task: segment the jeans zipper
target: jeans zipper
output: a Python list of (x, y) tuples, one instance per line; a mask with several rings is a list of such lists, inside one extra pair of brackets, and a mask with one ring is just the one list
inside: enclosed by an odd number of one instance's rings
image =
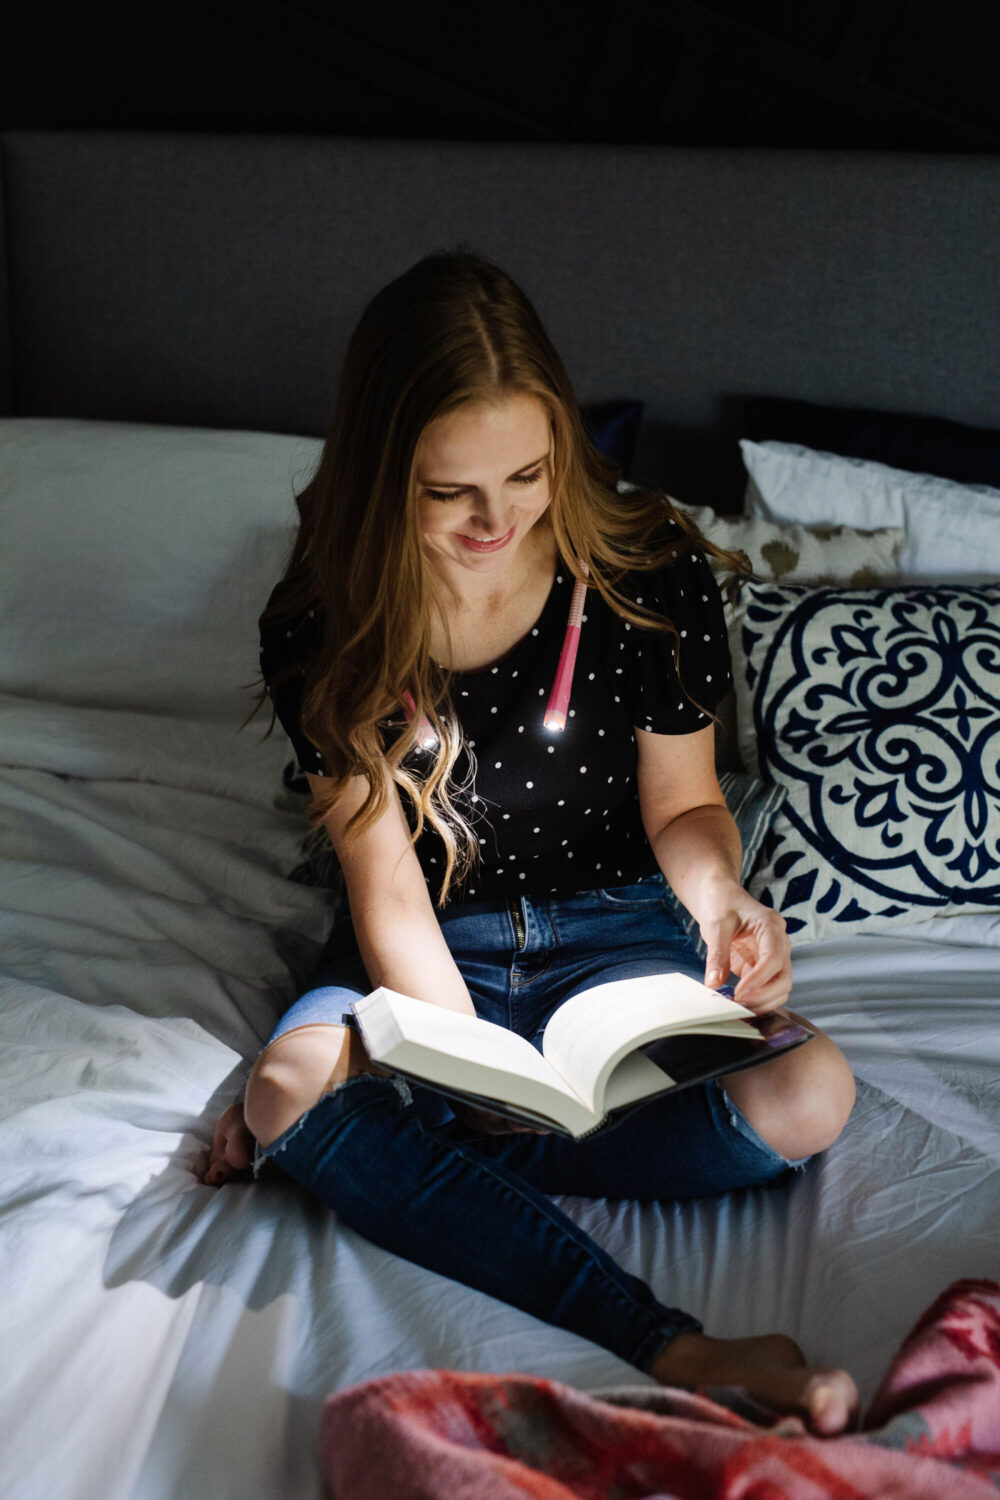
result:
[(526, 935), (524, 922), (522, 915), (520, 897), (509, 901), (509, 908), (515, 934), (516, 948), (519, 950), (524, 948)]

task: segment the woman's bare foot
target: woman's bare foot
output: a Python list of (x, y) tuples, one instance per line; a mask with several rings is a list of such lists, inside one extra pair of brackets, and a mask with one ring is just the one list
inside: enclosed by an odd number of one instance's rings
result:
[(776, 1410), (801, 1416), (810, 1432), (822, 1436), (832, 1436), (854, 1428), (858, 1413), (858, 1393), (854, 1382), (846, 1370), (808, 1366), (798, 1345), (788, 1336), (777, 1334), (733, 1340), (716, 1339), (700, 1334), (684, 1333), (673, 1338), (649, 1372), (663, 1385), (739, 1386)]
[[(229, 1180), (251, 1180), (255, 1139), (245, 1123), (243, 1101), (239, 1099), (223, 1112), (216, 1125), (211, 1148), (196, 1173), (204, 1184), (218, 1187)], [(262, 1162), (260, 1177), (286, 1177), (271, 1157)]]

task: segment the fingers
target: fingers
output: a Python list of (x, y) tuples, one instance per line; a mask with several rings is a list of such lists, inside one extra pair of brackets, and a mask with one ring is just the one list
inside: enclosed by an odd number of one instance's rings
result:
[(529, 1133), (534, 1133), (536, 1127), (511, 1119), (484, 1112), (473, 1120), (474, 1124), (486, 1134)]
[(791, 986), (779, 976), (774, 976), (751, 991), (741, 992), (737, 985), (733, 998), (737, 1003), (743, 1005), (757, 1015), (766, 1014), (779, 1008), (787, 1001)]
[(740, 972), (734, 967), (732, 947), (734, 936), (740, 925), (738, 916), (733, 912), (728, 918), (702, 924), (701, 933), (707, 949), (704, 984), (711, 988), (717, 988), (725, 983), (731, 972)]
[(708, 987), (716, 988), (724, 984), (728, 978), (731, 971), (728, 944), (724, 947), (721, 941), (717, 938), (713, 947), (709, 950), (706, 960), (706, 970), (704, 982)]
[(739, 976), (733, 997), (737, 1001), (760, 1015), (782, 1006), (789, 997), (792, 981), (790, 951), (783, 920), (778, 913), (776, 922), (770, 922), (751, 935), (753, 941), (747, 942), (743, 933), (738, 934), (734, 942), (734, 970)]
[(455, 1110), (457, 1116), (473, 1126), (477, 1130), (484, 1134), (492, 1135), (514, 1133), (531, 1133), (543, 1135), (550, 1133), (546, 1128), (535, 1126), (470, 1106), (462, 1106)]
[(784, 919), (780, 913), (755, 901), (741, 891), (741, 900), (728, 911), (701, 925), (707, 950), (705, 984), (717, 988), (731, 972), (738, 977), (733, 1000), (760, 1014), (779, 1008), (787, 1001), (791, 988), (791, 955)]

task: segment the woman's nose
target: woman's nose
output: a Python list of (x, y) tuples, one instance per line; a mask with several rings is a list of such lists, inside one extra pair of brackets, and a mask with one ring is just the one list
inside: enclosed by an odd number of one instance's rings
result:
[(508, 509), (504, 503), (480, 499), (473, 507), (472, 518), (477, 524), (483, 535), (494, 536), (504, 535), (510, 528), (511, 520)]

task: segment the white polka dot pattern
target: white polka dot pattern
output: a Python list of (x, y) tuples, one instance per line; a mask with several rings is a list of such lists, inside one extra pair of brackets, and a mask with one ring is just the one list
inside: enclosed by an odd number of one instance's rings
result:
[[(505, 657), (479, 671), (454, 675), (451, 700), (461, 720), (470, 751), (476, 750), (476, 785), (453, 797), (473, 828), (481, 858), (466, 886), (469, 898), (500, 901), (525, 890), (566, 894), (599, 886), (614, 870), (610, 883), (629, 884), (657, 869), (640, 819), (636, 777), (636, 733), (687, 734), (702, 727), (731, 683), (722, 598), (696, 570), (702, 554), (692, 551), (664, 569), (627, 575), (618, 586), (639, 605), (670, 618), (679, 632), (646, 630), (622, 620), (593, 591), (588, 598), (565, 730), (551, 733), (541, 725), (565, 630), (574, 578), (558, 573), (539, 620)], [(284, 620), (261, 634), (261, 670), (268, 683), (283, 664), (306, 660), (318, 641), (320, 624), (311, 611), (299, 620)], [(322, 776), (330, 769), (299, 727), (304, 679), (301, 672), (271, 690), (277, 713), (302, 766)], [(435, 900), (446, 851), (427, 824), (416, 850)], [(608, 803), (598, 823), (592, 807), (581, 807), (584, 790), (595, 778)], [(381, 726), (387, 748), (402, 731), (402, 714)], [(463, 750), (453, 770), (452, 788), (465, 780), (470, 766)], [(673, 653), (679, 644), (684, 690), (680, 690)], [(406, 765), (417, 772), (427, 752), (415, 751)], [(411, 830), (415, 822), (408, 798), (401, 798)], [(461, 889), (453, 885), (450, 900), (463, 900)]]

